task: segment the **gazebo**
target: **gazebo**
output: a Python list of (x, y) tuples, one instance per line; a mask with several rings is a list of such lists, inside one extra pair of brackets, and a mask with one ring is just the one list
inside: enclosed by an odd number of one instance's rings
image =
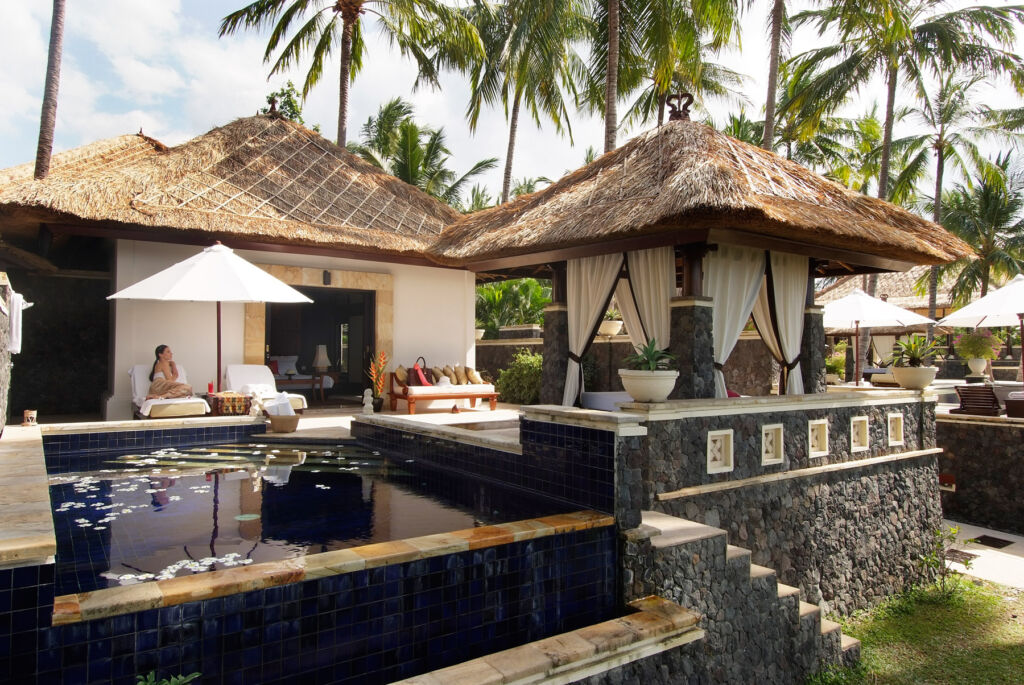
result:
[(762, 149), (740, 142), (703, 124), (677, 119), (638, 137), (539, 192), (462, 219), (444, 229), (430, 256), (443, 263), (501, 277), (532, 275), (552, 278), (553, 301), (545, 313), (543, 403), (572, 405), (579, 391), (579, 362), (588, 347), (610, 298), (615, 294), (635, 344), (653, 337), (676, 357), (681, 374), (673, 398), (725, 397), (726, 391), (721, 369), (751, 315), (763, 341), (787, 374), (780, 393), (824, 392), (822, 316), (813, 301), (815, 277), (909, 270), (915, 264), (941, 264), (968, 254), (968, 246), (935, 224), (887, 202), (856, 193)]

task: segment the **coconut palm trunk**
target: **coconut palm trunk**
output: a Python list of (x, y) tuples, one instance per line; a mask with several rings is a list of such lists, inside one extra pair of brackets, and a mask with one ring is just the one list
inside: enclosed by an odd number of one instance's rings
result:
[(617, 112), (617, 91), (619, 52), (619, 0), (608, 0), (607, 10), (608, 16), (608, 49), (605, 91), (605, 130), (604, 149), (605, 153), (612, 151), (616, 146)]
[(518, 118), (520, 107), (522, 92), (517, 90), (514, 97), (512, 109), (510, 115), (510, 126), (503, 180), (501, 203), (508, 203), (512, 177), (512, 169), (514, 150), (517, 132)]
[(347, 119), (349, 95), (352, 41), (354, 28), (354, 23), (359, 15), (350, 20), (344, 12), (342, 17), (343, 25), (341, 47), (341, 65), (339, 81), (339, 102), (338, 125), (337, 144), (343, 148), (347, 142)]
[(772, 150), (773, 146), (775, 111), (778, 76), (778, 68), (780, 56), (784, 0), (774, 0), (771, 16), (771, 46), (767, 92), (766, 96), (764, 129), (763, 133), (762, 148), (766, 150)]
[(34, 173), (35, 179), (42, 179), (48, 174), (52, 152), (56, 118), (62, 51), (63, 32), (65, 15), (65, 0), (54, 0), (53, 5), (47, 67)]
[[(945, 160), (944, 155), (944, 146), (941, 132), (935, 145), (936, 151), (936, 166), (933, 222), (939, 225), (941, 218), (941, 200)], [(937, 304), (938, 267), (933, 265), (930, 269), (928, 291), (928, 317), (934, 320), (936, 316)], [(928, 341), (934, 339), (934, 324), (929, 324), (927, 330)]]
[(885, 113), (879, 170), (878, 189), (877, 196), (884, 200), (888, 199), (888, 190), (895, 107), (898, 73), (898, 65), (893, 63), (888, 66), (886, 76), (887, 82), (886, 108)]

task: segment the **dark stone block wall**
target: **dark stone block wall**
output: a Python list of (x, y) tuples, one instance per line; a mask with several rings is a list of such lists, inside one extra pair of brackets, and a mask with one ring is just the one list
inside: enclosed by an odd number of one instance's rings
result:
[(942, 493), (943, 512), (946, 517), (1024, 536), (1024, 422), (1011, 422), (1007, 420), (961, 420), (958, 416), (939, 417), (936, 423), (937, 443), (945, 451), (939, 458), (940, 471), (953, 477), (957, 491)]
[(801, 370), (805, 393), (826, 393), (824, 357), (826, 345), (823, 323), (823, 314), (815, 309), (804, 313), (804, 330), (801, 347)]
[(725, 376), (727, 388), (742, 395), (761, 396), (770, 394), (773, 382), (778, 380), (773, 371), (772, 357), (768, 349), (758, 337), (757, 339), (742, 339), (738, 341), (724, 366), (723, 372)]
[(514, 358), (522, 349), (532, 353), (543, 353), (543, 344), (525, 344), (521, 343), (509, 344), (504, 343), (498, 344), (491, 343), (483, 345), (478, 343), (476, 349), (476, 368), (486, 380), (493, 382), (497, 379), (501, 371), (509, 366)]
[(540, 404), (561, 404), (565, 388), (566, 362), (568, 355), (568, 336), (567, 313), (563, 306), (553, 305), (545, 309), (545, 322), (544, 327), (542, 384), (540, 398)]
[[(677, 384), (669, 398), (673, 399), (711, 398), (715, 396), (715, 391), (713, 374), (712, 307), (701, 304), (689, 304), (673, 301), (671, 316), (672, 337), (669, 351), (675, 356), (680, 375)], [(710, 298), (697, 298), (705, 301), (710, 305)]]

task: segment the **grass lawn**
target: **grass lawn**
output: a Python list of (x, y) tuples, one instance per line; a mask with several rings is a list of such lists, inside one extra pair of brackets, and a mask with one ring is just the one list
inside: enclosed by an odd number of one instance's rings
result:
[(889, 600), (875, 609), (842, 620), (843, 632), (862, 640), (862, 660), (859, 668), (838, 670), (817, 676), (809, 682), (819, 685), (831, 685), (867, 683), (906, 684), (938, 683), (945, 684), (971, 684), (1024, 683), (1024, 591), (969, 579), (960, 579), (960, 591), (951, 599), (945, 601), (935, 589), (921, 589)]

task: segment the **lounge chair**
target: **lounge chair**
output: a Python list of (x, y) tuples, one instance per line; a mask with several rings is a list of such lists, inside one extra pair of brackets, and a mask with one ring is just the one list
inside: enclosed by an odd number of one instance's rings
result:
[[(149, 374), (151, 370), (151, 365), (145, 364), (137, 364), (128, 369), (131, 380), (133, 402), (135, 416), (139, 418), (167, 418), (191, 416), (201, 416), (211, 412), (211, 408), (203, 398), (193, 396), (189, 397), (164, 399), (146, 399), (150, 387)], [(178, 367), (180, 382), (188, 382), (185, 369), (179, 363)]]
[[(250, 364), (236, 364), (227, 366), (225, 374), (225, 382), (227, 390), (254, 397), (261, 401), (278, 394), (274, 377), (270, 369), (266, 365)], [(307, 406), (307, 401), (304, 395), (293, 393), (287, 393), (291, 406), (297, 413), (301, 413)]]
[(999, 401), (994, 392), (992, 386), (985, 384), (971, 384), (962, 386), (954, 386), (961, 404), (958, 408), (949, 410), (951, 414), (964, 414), (990, 416), (999, 416), (1002, 412)]

